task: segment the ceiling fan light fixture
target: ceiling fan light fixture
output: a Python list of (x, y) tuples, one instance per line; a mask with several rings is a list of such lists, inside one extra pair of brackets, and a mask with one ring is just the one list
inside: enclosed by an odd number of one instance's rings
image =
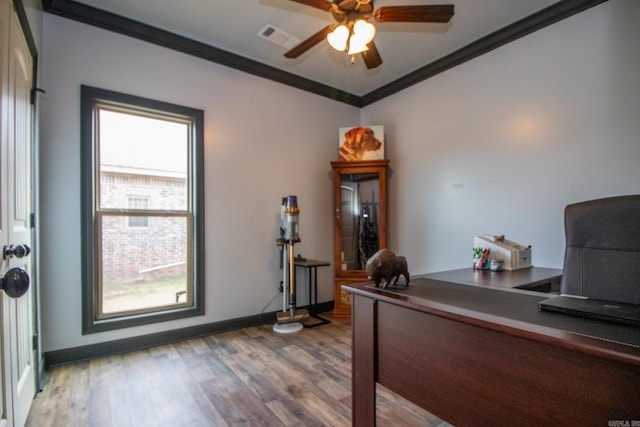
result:
[(327, 40), (334, 49), (338, 51), (345, 51), (347, 47), (347, 42), (349, 38), (349, 29), (344, 25), (340, 25), (327, 35)]
[(348, 43), (348, 55), (354, 55), (366, 51), (369, 49), (368, 45), (374, 38), (376, 30), (374, 25), (369, 23), (361, 19), (355, 22), (353, 26), (353, 31)]
[(359, 43), (364, 43), (365, 45), (372, 41), (376, 33), (376, 29), (374, 25), (362, 19), (358, 19), (355, 23), (353, 27), (353, 33), (352, 38), (357, 37)]
[(349, 41), (349, 44), (348, 55), (354, 55), (368, 50), (369, 49), (366, 42), (362, 41), (365, 39), (360, 39), (354, 36), (352, 36)]

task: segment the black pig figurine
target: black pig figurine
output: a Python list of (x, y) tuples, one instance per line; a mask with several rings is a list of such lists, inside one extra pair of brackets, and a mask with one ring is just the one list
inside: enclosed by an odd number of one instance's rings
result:
[(366, 263), (366, 271), (369, 279), (374, 281), (376, 287), (378, 287), (383, 278), (385, 282), (383, 289), (390, 285), (391, 286), (395, 285), (402, 274), (406, 281), (405, 287), (409, 285), (410, 279), (407, 262), (405, 256), (396, 256), (395, 253), (387, 249), (381, 249), (369, 258)]

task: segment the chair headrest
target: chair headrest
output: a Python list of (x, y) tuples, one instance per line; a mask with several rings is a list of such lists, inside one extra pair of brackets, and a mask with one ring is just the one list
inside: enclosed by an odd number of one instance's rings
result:
[(629, 195), (592, 200), (568, 205), (565, 209), (565, 223), (566, 243), (567, 247), (585, 247), (617, 250), (640, 251), (640, 195)]

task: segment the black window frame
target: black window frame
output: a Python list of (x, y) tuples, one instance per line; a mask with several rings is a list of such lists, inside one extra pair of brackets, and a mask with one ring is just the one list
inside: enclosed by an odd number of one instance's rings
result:
[[(204, 111), (171, 103), (85, 85), (81, 85), (81, 172), (82, 282), (82, 331), (83, 335), (180, 319), (204, 314), (204, 136)], [(192, 216), (192, 246), (193, 304), (187, 307), (173, 308), (158, 312), (148, 313), (105, 319), (98, 319), (96, 308), (98, 301), (96, 290), (98, 278), (95, 223), (96, 182), (95, 123), (95, 107), (98, 103), (144, 110), (187, 119), (192, 123), (191, 156), (190, 160), (192, 185), (189, 200)]]

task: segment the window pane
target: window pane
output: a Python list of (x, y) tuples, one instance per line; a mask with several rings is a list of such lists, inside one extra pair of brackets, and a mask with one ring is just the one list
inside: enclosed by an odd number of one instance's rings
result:
[(185, 211), (187, 207), (187, 177), (188, 165), (189, 127), (187, 123), (169, 121), (150, 117), (100, 109), (99, 114), (100, 192), (100, 209), (121, 209), (128, 208), (128, 195), (135, 194), (143, 195), (152, 202), (145, 209), (158, 210), (174, 210)]
[[(144, 197), (128, 197), (128, 205), (129, 211), (136, 210), (147, 210), (149, 207), (149, 199)], [(148, 227), (149, 223), (149, 218), (146, 216), (130, 216), (128, 222), (129, 227)]]
[(186, 216), (148, 216), (148, 227), (141, 228), (128, 226), (131, 216), (123, 215), (101, 215), (102, 245), (101, 252), (102, 314), (107, 316), (122, 312), (143, 311), (147, 309), (184, 303), (191, 299), (191, 295), (187, 294), (188, 286), (187, 263), (188, 257), (188, 246), (187, 241), (188, 225)]

